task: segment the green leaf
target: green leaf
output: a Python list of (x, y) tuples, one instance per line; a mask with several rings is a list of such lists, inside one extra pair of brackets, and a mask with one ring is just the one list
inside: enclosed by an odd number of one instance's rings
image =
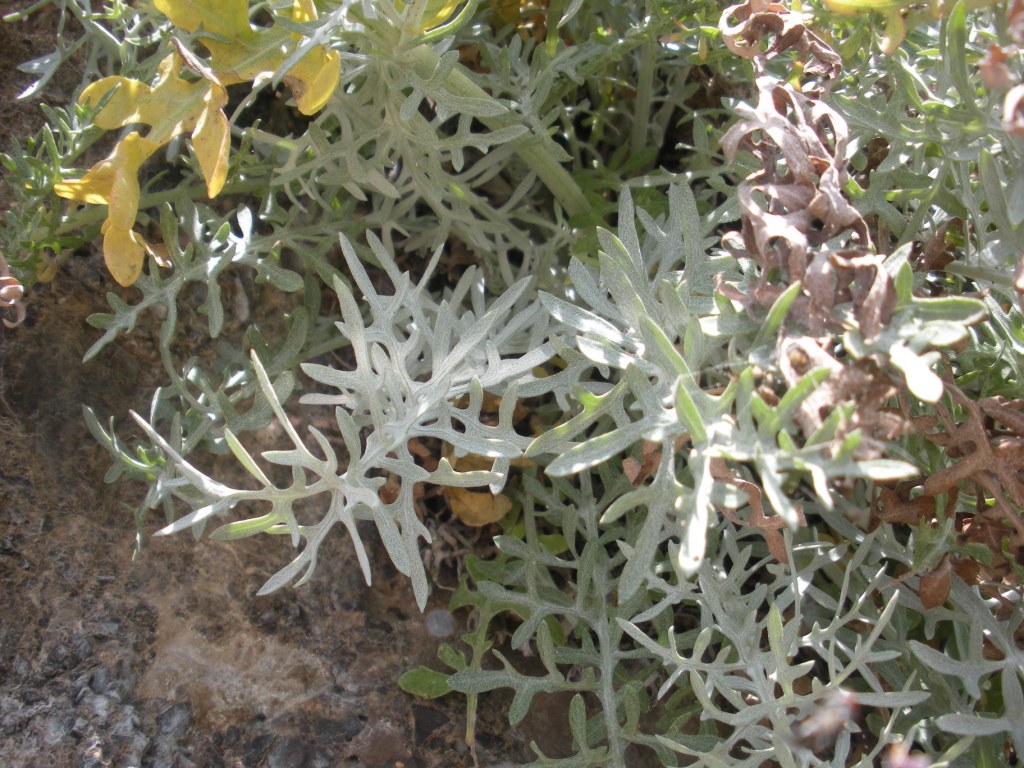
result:
[(653, 344), (660, 358), (678, 377), (675, 389), (676, 414), (688, 431), (695, 445), (707, 442), (707, 434), (702, 416), (696, 401), (703, 396), (684, 358), (675, 348), (662, 329), (651, 318), (645, 317), (643, 330), (646, 342)]
[(915, 297), (913, 301), (913, 313), (915, 318), (922, 322), (940, 321), (968, 325), (978, 322), (986, 316), (987, 310), (983, 301), (969, 297), (954, 296), (937, 298)]
[(628, 383), (624, 379), (603, 395), (593, 395), (581, 388), (574, 393), (582, 408), (581, 412), (563, 424), (548, 430), (543, 434), (534, 439), (525, 452), (526, 457), (531, 458), (548, 453), (559, 453), (566, 449), (566, 443), (603, 416), (607, 415), (620, 406), (623, 398), (628, 390)]
[(251, 455), (239, 441), (231, 430), (225, 427), (224, 432), (224, 437), (231, 451), (234, 455), (247, 471), (251, 474), (265, 487), (270, 487), (273, 485), (262, 470), (256, 463)]
[(419, 666), (402, 674), (398, 681), (399, 686), (406, 692), (425, 699), (434, 699), (439, 698), (453, 691), (448, 682), (448, 675), (436, 671), (424, 666)]
[(770, 419), (764, 426), (768, 431), (775, 433), (782, 429), (794, 410), (822, 383), (830, 377), (831, 371), (830, 367), (823, 366), (807, 372), (799, 381), (784, 394), (776, 407), (772, 410)]
[(795, 281), (775, 300), (763, 324), (759, 329), (751, 348), (756, 349), (768, 345), (774, 345), (776, 335), (792, 305), (802, 289), (801, 281)]
[(219, 527), (209, 534), (211, 539), (225, 541), (237, 540), (265, 532), (282, 522), (282, 517), (274, 512), (260, 517), (229, 523)]
[(945, 50), (944, 60), (954, 84), (961, 98), (963, 104), (977, 111), (977, 94), (970, 82), (970, 76), (966, 55), (968, 48), (968, 38), (966, 26), (966, 7), (963, 0), (957, 0), (949, 14), (946, 23)]

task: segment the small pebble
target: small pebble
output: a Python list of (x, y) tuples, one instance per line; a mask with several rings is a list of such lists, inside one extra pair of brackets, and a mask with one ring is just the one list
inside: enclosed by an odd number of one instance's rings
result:
[(106, 666), (101, 666), (92, 672), (89, 679), (89, 688), (95, 693), (99, 694), (104, 692), (109, 682), (109, 672)]
[(73, 716), (66, 714), (58, 714), (48, 717), (44, 725), (42, 737), (45, 744), (50, 747), (56, 746), (70, 733), (74, 725), (75, 720)]
[(92, 694), (85, 698), (85, 702), (91, 711), (94, 717), (98, 719), (101, 723), (106, 722), (112, 711), (112, 704), (111, 699), (104, 695)]
[(455, 619), (451, 613), (445, 610), (435, 610), (428, 613), (425, 618), (425, 624), (428, 632), (432, 637), (443, 638), (448, 637), (455, 633), (456, 627)]
[(277, 741), (269, 755), (267, 764), (269, 768), (302, 768), (308, 763), (310, 755), (309, 747), (303, 739), (292, 737), (288, 737)]
[(138, 716), (133, 707), (129, 705), (122, 708), (119, 717), (111, 729), (111, 734), (115, 739), (122, 740), (132, 740), (137, 734), (137, 729), (139, 722)]
[(186, 733), (191, 723), (191, 706), (186, 702), (178, 702), (162, 712), (157, 718), (157, 724), (161, 733), (168, 734), (175, 734), (180, 737)]

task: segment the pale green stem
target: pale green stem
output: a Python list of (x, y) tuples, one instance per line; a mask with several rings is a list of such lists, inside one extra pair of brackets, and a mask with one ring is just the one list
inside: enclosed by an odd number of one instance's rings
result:
[(959, 262), (954, 262), (943, 268), (946, 272), (966, 277), (979, 282), (987, 282), (1005, 289), (1012, 289), (1014, 285), (1014, 277), (1009, 271)]
[[(655, 71), (655, 42), (650, 39), (643, 44), (640, 54), (640, 65), (637, 80), (637, 87), (634, 105), (634, 118), (631, 136), (631, 149), (634, 154), (641, 152), (646, 148), (648, 141), (648, 131), (652, 100), (652, 88)], [(651, 8), (648, 2), (647, 10), (650, 14)]]
[(549, 0), (546, 29), (547, 36), (546, 41), (547, 54), (551, 59), (556, 55), (560, 36), (558, 26), (563, 16), (565, 0)]
[[(614, 768), (624, 768), (623, 753), (625, 747), (620, 740), (614, 673), (617, 663), (617, 653), (613, 645), (607, 613), (600, 613), (597, 618), (595, 628), (600, 649), (601, 661), (601, 676), (599, 696), (602, 704), (607, 735), (610, 764)], [(602, 592), (604, 586), (602, 577)]]

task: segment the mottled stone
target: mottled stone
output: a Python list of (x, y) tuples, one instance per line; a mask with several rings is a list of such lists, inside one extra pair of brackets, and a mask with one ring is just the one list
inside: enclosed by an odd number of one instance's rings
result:
[(303, 768), (309, 764), (311, 752), (310, 746), (305, 739), (294, 737), (279, 738), (271, 750), (268, 759), (268, 768)]
[(355, 755), (366, 765), (373, 768), (380, 766), (391, 766), (394, 762), (404, 760), (410, 757), (411, 753), (408, 736), (400, 726), (391, 720), (385, 719), (369, 725), (354, 742)]
[(192, 715), (190, 706), (188, 702), (178, 702), (163, 711), (157, 718), (157, 724), (162, 734), (172, 734), (179, 737), (185, 734), (191, 724)]

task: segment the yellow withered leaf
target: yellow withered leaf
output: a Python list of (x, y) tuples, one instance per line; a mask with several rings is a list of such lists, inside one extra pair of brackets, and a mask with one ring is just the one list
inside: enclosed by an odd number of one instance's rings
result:
[(442, 491), (453, 513), (465, 524), (476, 527), (480, 527), (496, 522), (504, 517), (512, 509), (512, 503), (509, 498), (502, 494), (494, 495), (486, 491), (475, 491), (464, 488), (454, 487), (444, 487)]
[[(57, 195), (84, 203), (109, 205), (108, 217), (103, 226), (105, 259), (113, 277), (122, 285), (131, 285), (139, 276), (146, 252), (153, 251), (133, 229), (139, 205), (138, 171), (144, 161), (162, 146), (181, 134), (190, 133), (195, 153), (211, 199), (220, 193), (226, 183), (230, 145), (230, 127), (223, 109), (227, 102), (226, 86), (269, 76), (283, 67), (302, 39), (280, 26), (255, 29), (249, 24), (249, 0), (155, 0), (155, 4), (177, 27), (195, 34), (210, 52), (209, 64), (186, 49), (177, 39), (172, 39), (176, 50), (160, 63), (154, 85), (118, 76), (105, 78), (87, 87), (79, 100), (88, 105), (104, 104), (93, 118), (96, 126), (109, 130), (136, 125), (149, 126), (145, 134), (135, 130), (116, 145), (112, 153), (79, 179), (68, 180), (55, 185)], [(340, 54), (317, 46), (291, 66), (283, 79), (294, 95), (298, 110), (308, 115), (320, 110), (335, 90), (340, 78)], [(314, 0), (295, 0), (291, 18), (299, 23), (316, 20)], [(181, 69), (188, 68), (198, 79), (181, 78)]]
[(214, 197), (223, 185), (223, 173), (218, 180), (217, 173), (223, 163), (226, 172), (229, 132), (223, 109), (227, 102), (227, 94), (223, 84), (207, 72), (207, 76), (193, 82), (183, 79), (178, 73), (184, 63), (179, 53), (172, 53), (159, 64), (157, 81), (152, 87), (140, 82), (117, 76), (102, 79), (86, 88), (80, 99), (81, 104), (96, 105), (113, 90), (110, 99), (94, 117), (94, 122), (98, 127), (111, 130), (134, 124), (143, 124), (151, 126), (145, 138), (161, 146), (182, 133), (195, 132), (198, 126), (203, 125), (202, 141), (208, 147), (213, 147), (219, 156), (211, 157), (209, 148), (205, 157), (199, 157), (209, 195)]
[(106, 265), (112, 276), (122, 286), (132, 285), (139, 278), (146, 251), (146, 245), (143, 239), (131, 229), (125, 229), (110, 224), (109, 220), (104, 226), (103, 251)]
[[(210, 52), (210, 66), (224, 85), (252, 81), (273, 75), (283, 66), (299, 44), (301, 37), (280, 26), (254, 29), (248, 19), (249, 7), (248, 0), (155, 0), (155, 6), (178, 27), (194, 34)], [(334, 91), (340, 79), (340, 54), (318, 47), (311, 50), (286, 72), (283, 79), (292, 92), (300, 112), (308, 116), (321, 109)], [(296, 0), (292, 10), (292, 20), (302, 23), (314, 20), (318, 17), (312, 0)]]
[(81, 177), (56, 184), (53, 190), (62, 197), (91, 204), (108, 204), (108, 216), (102, 228), (104, 236), (104, 257), (111, 274), (120, 285), (132, 285), (141, 273), (146, 247), (142, 237), (132, 231), (137, 216), (140, 194), (138, 173), (143, 163), (162, 146), (182, 133), (191, 132), (197, 157), (211, 197), (219, 193), (226, 180), (230, 130), (222, 108), (227, 102), (227, 94), (222, 84), (209, 75), (193, 83), (182, 78), (178, 74), (183, 62), (179, 53), (172, 53), (160, 63), (156, 83), (152, 86), (120, 76), (104, 78), (86, 88), (79, 101), (92, 106), (108, 99), (94, 117), (96, 126), (110, 130), (132, 125), (149, 125), (145, 136), (134, 130), (116, 144), (112, 153)]
[[(441, 491), (442, 495), (447, 501), (453, 513), (465, 524), (476, 527), (480, 527), (496, 522), (505, 516), (512, 508), (512, 501), (504, 494), (495, 495), (484, 489), (473, 489), (449, 486), (442, 486)], [(449, 460), (453, 468), (461, 471), (480, 470), (491, 470), (494, 459), (471, 454), (456, 458), (452, 449), (446, 446), (444, 454)]]
[(901, 45), (905, 35), (905, 23), (902, 16), (902, 0), (825, 0), (827, 7), (834, 12), (847, 15), (862, 14), (872, 11), (883, 13), (885, 17), (885, 34), (882, 39), (881, 46), (884, 53), (891, 54)]
[[(885, 33), (881, 42), (882, 51), (887, 54), (891, 54), (902, 45), (908, 26), (932, 20), (937, 20), (952, 13), (957, 4), (940, 0), (926, 0), (926, 2), (913, 2), (909, 0), (825, 0), (825, 4), (831, 11), (841, 14), (851, 15), (878, 12), (885, 15)], [(997, 0), (967, 0), (965, 5), (969, 11), (997, 4)]]
[(122, 226), (130, 226), (135, 217), (138, 194), (137, 175), (138, 170), (148, 157), (159, 148), (160, 144), (142, 138), (138, 132), (133, 131), (118, 143), (109, 157), (93, 166), (83, 177), (56, 183), (55, 189), (62, 197), (92, 204), (108, 204), (112, 208), (107, 219), (114, 219)]
[(55, 192), (62, 197), (87, 203), (108, 205), (108, 216), (102, 227), (104, 238), (103, 253), (108, 270), (118, 283), (125, 286), (133, 284), (141, 271), (146, 246), (141, 237), (132, 231), (137, 213), (139, 197), (138, 171), (141, 166), (162, 144), (144, 138), (134, 130), (118, 143), (109, 157), (98, 163), (84, 176), (78, 179), (61, 182), (55, 185)]
[[(207, 194), (212, 198), (219, 194), (225, 184), (227, 175), (230, 144), (230, 130), (227, 118), (222, 109), (213, 109), (212, 104), (208, 104), (207, 108), (201, 113), (192, 135), (193, 147), (207, 186)], [(207, 102), (212, 101), (213, 89), (206, 96)]]

